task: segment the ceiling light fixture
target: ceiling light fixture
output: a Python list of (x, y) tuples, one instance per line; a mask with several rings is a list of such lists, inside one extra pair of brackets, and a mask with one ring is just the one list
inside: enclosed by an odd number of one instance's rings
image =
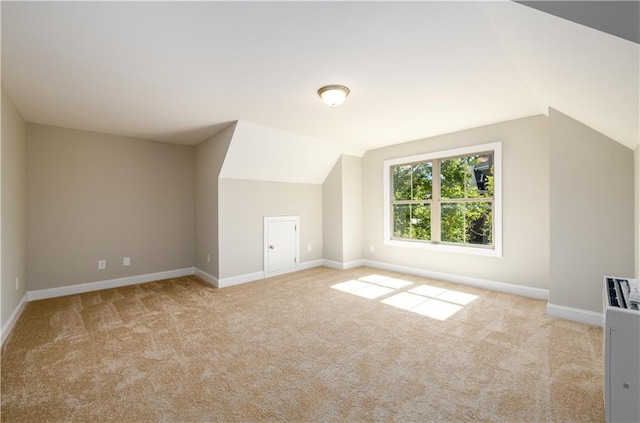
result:
[(328, 85), (322, 87), (318, 90), (318, 94), (324, 103), (328, 106), (334, 107), (343, 104), (350, 92), (349, 88), (345, 86), (339, 85)]

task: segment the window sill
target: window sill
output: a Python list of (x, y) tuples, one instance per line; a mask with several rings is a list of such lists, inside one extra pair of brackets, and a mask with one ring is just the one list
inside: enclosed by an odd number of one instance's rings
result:
[(384, 245), (388, 246), (426, 250), (465, 254), (495, 257), (502, 257), (502, 250), (497, 246), (491, 249), (489, 248), (477, 248), (471, 247), (440, 244), (436, 244), (425, 242), (417, 242), (394, 240), (385, 240)]

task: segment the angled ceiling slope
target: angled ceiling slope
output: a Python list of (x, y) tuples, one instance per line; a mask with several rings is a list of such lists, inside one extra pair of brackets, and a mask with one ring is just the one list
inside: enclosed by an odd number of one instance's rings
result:
[(540, 108), (546, 109), (552, 107), (584, 123), (607, 136), (632, 149), (636, 148), (640, 139), (640, 46), (633, 42), (512, 2), (502, 3), (484, 2), (483, 8), (502, 44), (516, 66), (518, 72), (534, 96)]
[(346, 154), (360, 157), (364, 154), (363, 150), (338, 144), (315, 139), (278, 130), (238, 120), (219, 177), (229, 179), (238, 179), (280, 182), (322, 184), (335, 163), (342, 154)]

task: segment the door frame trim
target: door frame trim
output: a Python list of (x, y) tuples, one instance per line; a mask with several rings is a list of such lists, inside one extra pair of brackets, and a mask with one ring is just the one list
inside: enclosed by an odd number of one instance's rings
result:
[[(263, 269), (265, 277), (275, 276), (281, 274), (292, 272), (298, 270), (300, 263), (299, 238), (300, 240), (300, 216), (264, 216), (263, 225)], [(295, 235), (296, 240), (295, 243), (295, 267), (282, 271), (269, 272), (269, 266), (268, 253), (269, 247), (268, 226), (270, 222), (277, 222), (280, 221), (295, 221), (296, 228)]]

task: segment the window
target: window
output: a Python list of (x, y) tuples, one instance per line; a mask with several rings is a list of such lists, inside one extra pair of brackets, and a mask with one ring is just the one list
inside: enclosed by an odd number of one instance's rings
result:
[(435, 249), (488, 255), (501, 256), (501, 143), (493, 143), (483, 145), (384, 161), (385, 189), (385, 244), (390, 245)]

